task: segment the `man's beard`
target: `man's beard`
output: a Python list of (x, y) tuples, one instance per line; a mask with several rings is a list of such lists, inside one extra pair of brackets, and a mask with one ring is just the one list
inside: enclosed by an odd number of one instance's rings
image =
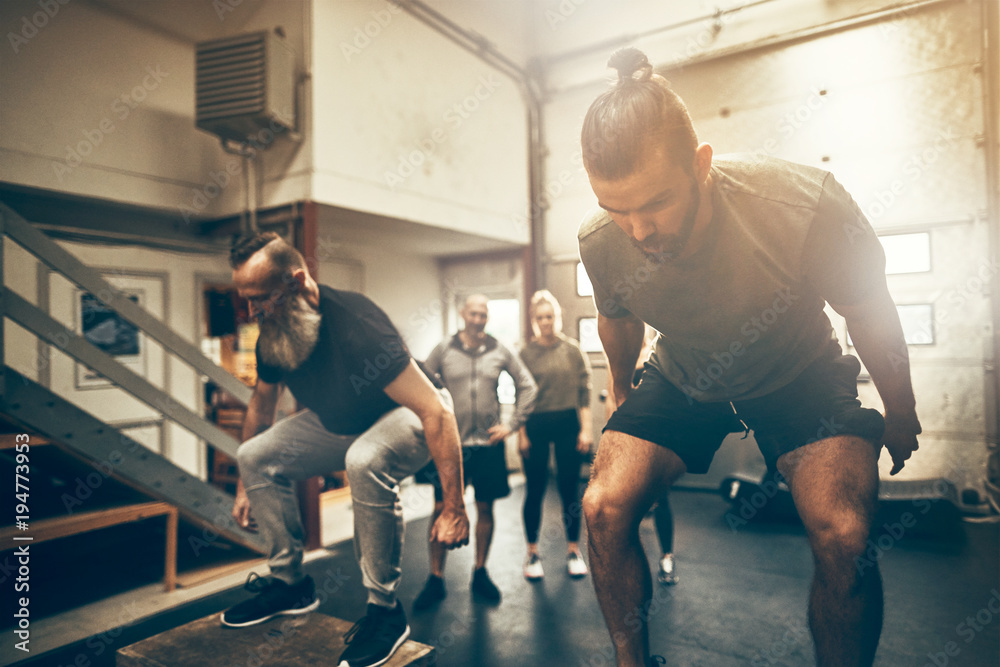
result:
[(644, 253), (665, 260), (673, 260), (681, 255), (690, 240), (700, 207), (700, 191), (696, 183), (692, 178), (691, 193), (691, 203), (686, 212), (680, 228), (677, 234), (665, 237), (657, 235), (651, 239), (647, 238), (643, 243), (633, 241)]
[(289, 372), (298, 368), (310, 355), (315, 347), (319, 336), (321, 315), (310, 306), (303, 296), (299, 294), (287, 300), (285, 304), (260, 318), (258, 343), (261, 361), (268, 365), (278, 367)]

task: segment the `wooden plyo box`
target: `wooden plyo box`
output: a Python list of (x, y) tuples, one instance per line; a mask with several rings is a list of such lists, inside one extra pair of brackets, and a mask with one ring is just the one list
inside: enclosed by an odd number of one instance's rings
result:
[[(343, 635), (353, 626), (349, 622), (321, 614), (312, 613), (305, 616), (280, 616), (258, 625), (245, 628), (229, 628), (221, 625), (218, 614), (200, 619), (119, 649), (116, 655), (116, 667), (275, 667), (334, 666), (344, 648)], [(384, 667), (425, 666), (431, 664), (435, 648), (408, 639), (396, 652)]]

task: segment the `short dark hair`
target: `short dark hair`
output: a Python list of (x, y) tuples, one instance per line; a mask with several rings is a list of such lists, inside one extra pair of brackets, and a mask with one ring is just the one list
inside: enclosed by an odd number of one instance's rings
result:
[(236, 240), (230, 250), (229, 258), (229, 262), (232, 268), (236, 269), (243, 265), (248, 259), (258, 251), (270, 243), (281, 238), (276, 232), (264, 232), (253, 235), (240, 237)]
[(618, 71), (618, 80), (611, 89), (604, 92), (592, 103), (585, 117), (581, 135), (583, 162), (588, 172), (604, 179), (616, 180), (633, 174), (648, 147), (661, 146), (673, 163), (689, 172), (693, 170), (697, 137), (686, 106), (664, 78), (653, 73), (653, 68), (645, 54), (636, 48), (629, 47), (614, 51), (607, 64)]
[(259, 251), (263, 251), (267, 256), (272, 267), (272, 277), (290, 275), (294, 270), (307, 268), (305, 261), (301, 253), (288, 243), (279, 235), (274, 232), (264, 232), (244, 237), (236, 241), (230, 251), (229, 261), (232, 268), (237, 269)]

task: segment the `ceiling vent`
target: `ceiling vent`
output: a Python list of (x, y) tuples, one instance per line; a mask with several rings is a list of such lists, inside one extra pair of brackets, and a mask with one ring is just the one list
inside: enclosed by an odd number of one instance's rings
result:
[(270, 32), (260, 32), (196, 44), (196, 126), (227, 140), (268, 145), (278, 133), (295, 128), (294, 60), (292, 51), (278, 35)]

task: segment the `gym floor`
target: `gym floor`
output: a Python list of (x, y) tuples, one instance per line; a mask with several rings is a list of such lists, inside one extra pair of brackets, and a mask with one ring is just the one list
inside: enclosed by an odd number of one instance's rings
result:
[[(779, 519), (745, 523), (733, 520), (733, 506), (717, 495), (676, 489), (670, 497), (674, 513), (678, 585), (658, 588), (649, 612), (651, 649), (678, 666), (814, 665), (805, 612), (813, 561), (802, 528), (797, 522)], [(553, 487), (547, 494), (541, 548), (546, 575), (542, 582), (531, 584), (520, 575), (524, 550), (520, 516), (523, 486), (496, 506), (498, 532), (487, 566), (505, 598), (496, 609), (472, 602), (468, 586), (473, 561), (471, 548), (452, 554), (445, 573), (449, 595), (436, 610), (409, 615), (414, 638), (437, 646), (440, 665), (489, 666), (613, 665), (609, 642), (590, 579), (570, 580), (565, 571), (565, 544), (559, 523), (561, 509)], [(933, 524), (946, 514), (913, 510), (915, 523), (896, 538), (875, 538), (871, 555), (880, 562), (885, 582), (886, 614), (876, 665), (922, 667), (940, 652), (938, 665), (1000, 665), (1000, 617), (986, 606), (998, 592), (998, 524)], [(409, 525), (401, 599), (409, 605), (420, 590), (427, 567), (427, 554), (421, 543), (427, 527), (427, 519)], [(652, 565), (659, 556), (651, 517), (642, 524), (642, 538)], [(361, 613), (361, 606), (327, 603), (331, 614)], [(898, 517), (890, 510), (879, 521), (892, 527)], [(957, 655), (944, 654), (949, 641), (956, 643)], [(978, 630), (962, 624), (971, 615)]]
[[(678, 585), (658, 588), (649, 613), (652, 650), (680, 667), (712, 666), (813, 665), (812, 644), (805, 626), (805, 609), (812, 569), (811, 556), (801, 526), (792, 519), (760, 513), (746, 524), (734, 520), (739, 510), (716, 494), (679, 489), (672, 491)], [(469, 587), (474, 551), (469, 547), (450, 553), (446, 571), (447, 597), (436, 609), (414, 614), (411, 606), (427, 575), (427, 518), (407, 523), (403, 581), (399, 593), (409, 617), (413, 639), (438, 647), (438, 666), (612, 666), (611, 647), (589, 578), (570, 580), (565, 571), (565, 546), (556, 491), (549, 485), (540, 546), (546, 573), (543, 581), (529, 584), (521, 575), (524, 546), (520, 514), (523, 486), (496, 504), (497, 530), (487, 567), (504, 596), (496, 608), (471, 601)], [(1000, 526), (965, 522), (938, 507), (924, 513), (908, 503), (902, 507), (884, 507), (869, 556), (879, 561), (885, 582), (886, 614), (876, 665), (889, 667), (996, 666), (1000, 662)], [(318, 611), (353, 622), (364, 613), (365, 595), (350, 541), (329, 548), (330, 555), (306, 565), (318, 586), (329, 592)], [(128, 628), (115, 640), (113, 649), (223, 609), (246, 597), (239, 588), (199, 600)], [(643, 542), (653, 565), (658, 554), (650, 517), (642, 525)], [(27, 664), (63, 665), (62, 656), (71, 661), (81, 646)], [(91, 666), (114, 665), (112, 649), (90, 662)], [(910, 521), (899, 521), (910, 510)]]

